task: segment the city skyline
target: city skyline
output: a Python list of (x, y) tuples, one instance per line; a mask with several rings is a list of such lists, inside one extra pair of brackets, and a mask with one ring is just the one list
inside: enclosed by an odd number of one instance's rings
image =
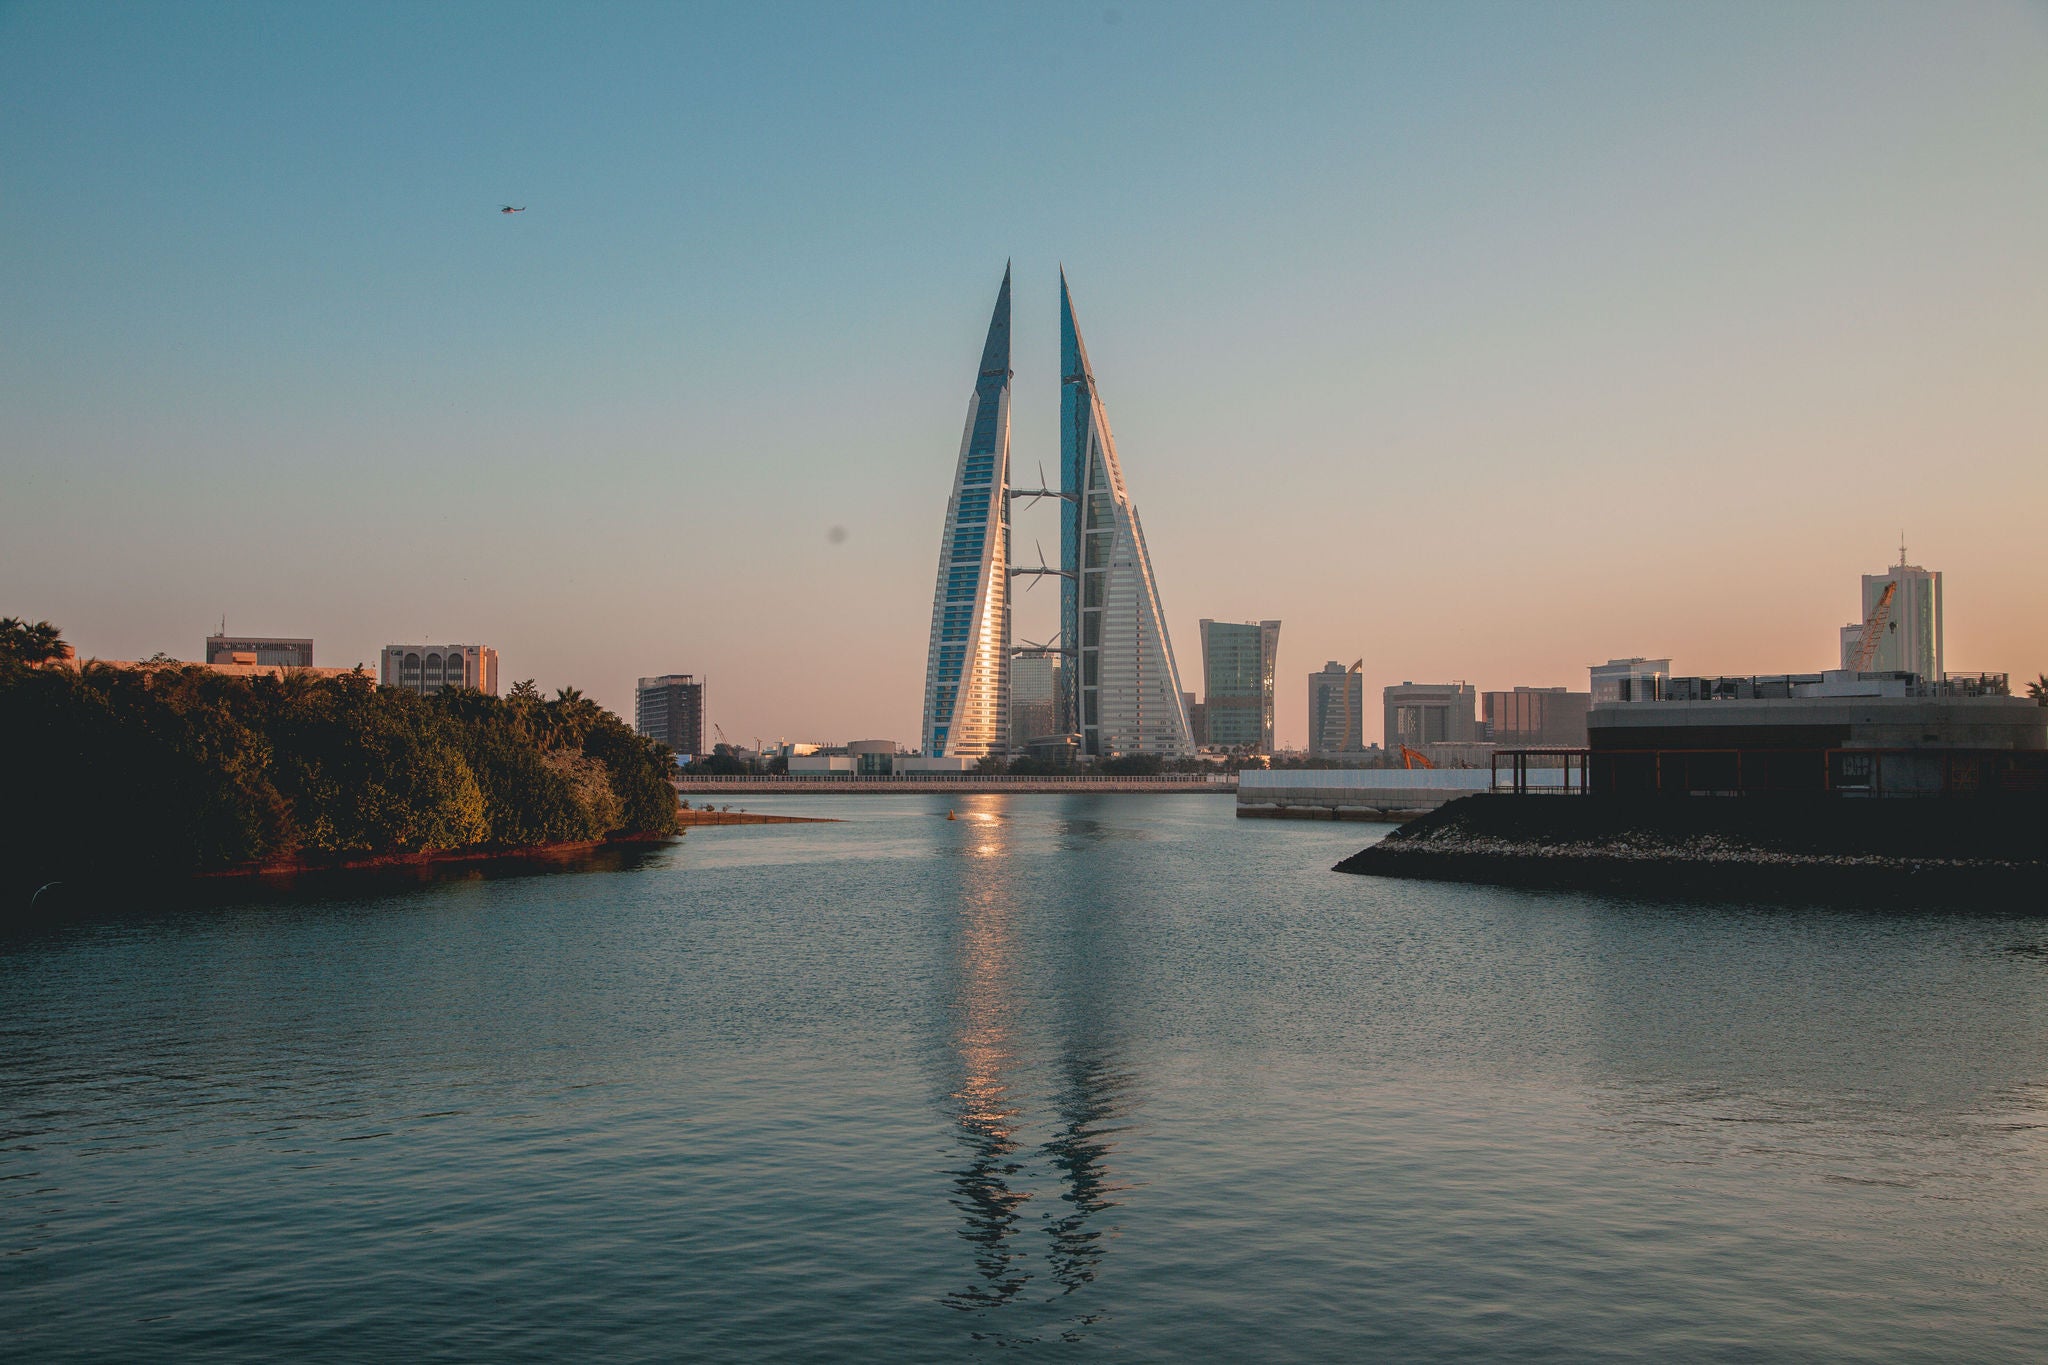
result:
[[(1162, 11), (836, 15), (524, 14), (484, 27), (455, 12), (282, 11), (258, 27), (219, 9), (0, 12), (0, 320), (0, 612), (54, 620), (88, 656), (191, 655), (215, 625), (319, 638), (322, 663), (371, 665), (390, 639), (492, 640), (510, 678), (577, 688), (629, 716), (635, 678), (677, 670), (715, 678), (730, 734), (914, 737), (934, 520), (933, 455), (958, 439), (958, 358), (982, 335), (990, 261), (1048, 280), (1063, 257), (1087, 301), (1169, 616), (1185, 647), (1199, 618), (1287, 620), (1281, 678), (1362, 656), (1365, 696), (1404, 678), (1580, 688), (1591, 662), (1667, 655), (1692, 674), (1824, 669), (1904, 525), (1917, 562), (1942, 572), (1947, 666), (2031, 676), (2048, 668), (2048, 562), (2031, 523), (2047, 496), (2047, 233), (2048, 23), (2034, 7), (1993, 4), (1935, 12), (1881, 5), (1636, 13), (1567, 6), (1548, 10)], [(1018, 314), (1017, 450), (1054, 448), (1053, 318)], [(964, 52), (1001, 52), (1003, 152), (979, 155), (987, 130), (944, 116), (971, 93)], [(1046, 639), (1058, 612), (1048, 591), (1016, 594), (1017, 638)], [(1306, 743), (1303, 688), (1278, 690), (1277, 743)], [(1018, 556), (1058, 534), (1051, 510), (1018, 508)]]

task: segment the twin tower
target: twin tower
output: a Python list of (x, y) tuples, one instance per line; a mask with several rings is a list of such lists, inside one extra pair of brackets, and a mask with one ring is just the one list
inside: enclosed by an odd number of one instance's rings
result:
[[(1061, 487), (1013, 491), (1010, 484), (1010, 273), (1006, 266), (969, 405), (939, 556), (925, 684), (922, 743), (925, 754), (975, 758), (1007, 755), (1010, 745), (1011, 581), (1021, 574), (1058, 574), (1061, 584), (1060, 632), (1047, 651), (1058, 658), (1060, 728), (1079, 737), (1080, 754), (1101, 757), (1138, 753), (1179, 756), (1194, 752), (1190, 722), (1149, 556), (1061, 270)], [(1061, 553), (1059, 568), (1013, 566), (1010, 541), (1012, 499), (1061, 499)]]

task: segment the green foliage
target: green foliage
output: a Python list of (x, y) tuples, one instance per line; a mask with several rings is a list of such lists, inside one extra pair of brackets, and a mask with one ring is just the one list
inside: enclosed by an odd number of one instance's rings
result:
[(46, 620), (30, 624), (18, 618), (0, 618), (0, 665), (33, 665), (62, 656), (63, 643), (59, 629)]
[(60, 655), (55, 627), (0, 623), (0, 870), (10, 877), (83, 876), (98, 872), (174, 875), (282, 858), (416, 853), (471, 847), (511, 848), (624, 834), (667, 834), (678, 829), (669, 750), (633, 734), (619, 719), (569, 689), (547, 702), (529, 687), (503, 699), (457, 689), (429, 698), (375, 686), (367, 676), (230, 678), (197, 666), (47, 668), (31, 666)]
[(1114, 756), (1103, 761), (1098, 770), (1104, 774), (1112, 776), (1149, 776), (1161, 774), (1164, 769), (1163, 760), (1157, 754), (1138, 753)]
[(2036, 701), (2038, 705), (2048, 707), (2048, 672), (2038, 676), (2036, 680), (2027, 683), (2027, 690), (2028, 696)]

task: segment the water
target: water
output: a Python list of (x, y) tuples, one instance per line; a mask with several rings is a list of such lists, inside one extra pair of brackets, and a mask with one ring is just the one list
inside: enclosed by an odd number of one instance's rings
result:
[(1382, 832), (1373, 826), (1235, 820), (1223, 797), (1067, 796), (938, 798), (747, 799), (750, 808), (845, 816), (845, 824), (705, 829), (632, 871), (488, 881), (177, 912), (136, 910), (0, 939), (0, 1354), (19, 1359), (953, 1359), (997, 1352), (1146, 1359), (2025, 1359), (2048, 1344), (2048, 920), (1642, 902), (1341, 877), (1327, 867)]

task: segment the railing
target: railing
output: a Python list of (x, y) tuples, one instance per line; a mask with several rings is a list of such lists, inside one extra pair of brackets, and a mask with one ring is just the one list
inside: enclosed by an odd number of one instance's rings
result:
[[(1590, 789), (1589, 750), (1581, 748), (1532, 748), (1497, 750), (1492, 756), (1491, 791), (1508, 792), (1518, 796), (1535, 794), (1556, 795), (1586, 795)], [(1531, 780), (1531, 771), (1542, 774), (1555, 773), (1562, 769), (1561, 781)], [(1503, 787), (1502, 778), (1503, 759), (1507, 761), (1509, 783)], [(1557, 761), (1531, 764), (1530, 759), (1549, 759)]]
[(1603, 794), (1685, 796), (1831, 795), (1840, 797), (1983, 796), (2048, 796), (2048, 751), (2018, 750), (1789, 748), (1684, 748), (1601, 750), (1590, 755), (1591, 789)]

